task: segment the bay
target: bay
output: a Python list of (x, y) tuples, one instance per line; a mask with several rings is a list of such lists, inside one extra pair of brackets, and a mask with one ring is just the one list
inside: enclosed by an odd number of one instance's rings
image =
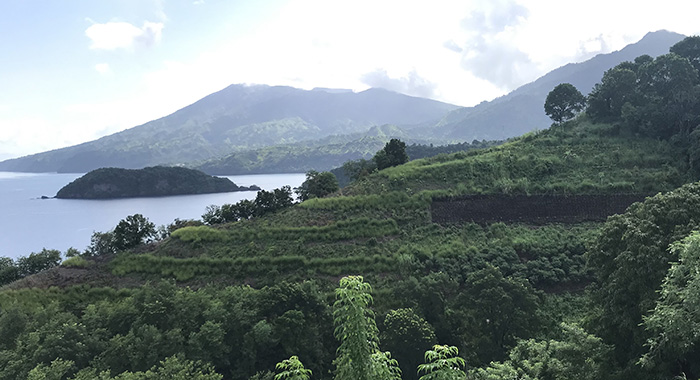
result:
[[(226, 203), (235, 203), (243, 199), (255, 199), (256, 191), (162, 197), (97, 200), (41, 199), (42, 196), (53, 197), (59, 189), (84, 174), (28, 173), (0, 172), (0, 256), (15, 258), (28, 255), (32, 252), (40, 252), (43, 248), (57, 249), (63, 252), (72, 247), (82, 251), (89, 245), (92, 233), (96, 231), (103, 232), (113, 229), (119, 221), (130, 215), (138, 213), (146, 217), (157, 226), (170, 224), (175, 219), (200, 219), (208, 205), (220, 205)], [(270, 190), (286, 185), (297, 187), (305, 180), (305, 173), (293, 173), (291, 174), (275, 174), (228, 176), (235, 184), (243, 186), (257, 185), (263, 189)]]

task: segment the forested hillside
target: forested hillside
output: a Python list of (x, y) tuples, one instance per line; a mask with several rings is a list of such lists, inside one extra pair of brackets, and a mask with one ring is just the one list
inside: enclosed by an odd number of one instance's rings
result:
[[(435, 156), (398, 165), (387, 157), (396, 153), (405, 162), (405, 144), (391, 140), (373, 159), (377, 169), (362, 173), (354, 183), (334, 193), (294, 204), (289, 187), (261, 193), (254, 200), (204, 209), (202, 220), (176, 222), (157, 231), (137, 216), (123, 221), (112, 231), (95, 234), (89, 250), (71, 253), (59, 267), (49, 254), (45, 271), (18, 271), (44, 256), (1, 262), (0, 272), (17, 274), (0, 292), (0, 378), (119, 379), (465, 379), (695, 379), (700, 378), (698, 304), (700, 193), (698, 154), (700, 37), (691, 37), (673, 46), (670, 53), (654, 58), (645, 55), (608, 70), (587, 98), (586, 110), (545, 130), (494, 147)], [(605, 220), (540, 222), (546, 208), (516, 221), (462, 220), (433, 224), (432, 204), (477, 196), (521, 208), (515, 200), (585, 196), (590, 200), (629, 196), (644, 200)], [(306, 181), (328, 177), (310, 173)], [(114, 247), (125, 239), (131, 244)]]

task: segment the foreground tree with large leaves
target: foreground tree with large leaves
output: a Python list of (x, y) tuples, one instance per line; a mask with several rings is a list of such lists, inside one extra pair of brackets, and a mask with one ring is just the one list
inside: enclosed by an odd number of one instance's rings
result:
[(280, 372), (274, 376), (274, 380), (308, 380), (312, 374), (311, 370), (305, 368), (303, 364), (297, 356), (292, 356), (288, 359), (286, 359), (276, 365), (276, 369)]
[(425, 374), (418, 380), (461, 380), (466, 379), (466, 375), (464, 371), (465, 363), (464, 359), (458, 356), (458, 348), (453, 346), (441, 345), (434, 345), (432, 350), (428, 350), (425, 354), (425, 363), (418, 366), (418, 372)]
[(333, 313), (335, 329), (334, 335), (341, 342), (338, 350), (338, 354), (334, 362), (336, 366), (336, 380), (387, 380), (400, 379), (400, 372), (397, 361), (390, 358), (390, 354), (379, 350), (378, 329), (374, 317), (374, 313), (369, 307), (373, 301), (370, 284), (365, 283), (362, 276), (349, 276), (341, 279), (339, 286), (336, 290), (336, 300), (333, 307)]

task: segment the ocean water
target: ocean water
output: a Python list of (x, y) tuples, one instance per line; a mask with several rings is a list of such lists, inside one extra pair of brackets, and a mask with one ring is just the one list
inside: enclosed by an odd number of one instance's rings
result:
[[(119, 221), (129, 215), (140, 213), (158, 226), (171, 223), (175, 219), (200, 219), (208, 205), (220, 205), (226, 203), (235, 203), (243, 199), (253, 199), (257, 195), (254, 191), (164, 197), (103, 200), (83, 200), (41, 199), (42, 196), (53, 197), (60, 188), (83, 174), (66, 174), (44, 173), (37, 174), (0, 172), (0, 255), (13, 258), (28, 255), (32, 252), (39, 252), (42, 248), (57, 249), (63, 252), (72, 247), (82, 251), (89, 245), (91, 235), (95, 231), (103, 232), (113, 229)], [(257, 185), (263, 189), (269, 190), (286, 185), (297, 188), (305, 179), (303, 172), (293, 174), (276, 174), (229, 176), (234, 183), (243, 186)]]

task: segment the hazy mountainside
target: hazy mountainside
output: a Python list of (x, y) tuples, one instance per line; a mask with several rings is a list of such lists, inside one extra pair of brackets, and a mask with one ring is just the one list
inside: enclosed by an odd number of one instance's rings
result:
[(293, 143), (260, 148), (255, 150), (239, 151), (223, 157), (209, 160), (201, 164), (194, 165), (196, 168), (210, 174), (221, 175), (230, 175), (262, 173), (305, 172), (309, 170), (326, 171), (341, 165), (346, 161), (364, 158), (370, 158), (392, 138), (398, 138), (405, 142), (418, 144), (445, 143), (445, 140), (425, 139), (413, 139), (405, 130), (393, 125), (383, 125), (374, 127), (365, 132), (329, 136), (315, 140), (309, 140)]
[(96, 168), (114, 166), (128, 168), (139, 168), (150, 165), (190, 163), (224, 155), (236, 151), (321, 138), (332, 135), (363, 132), (374, 126), (386, 124), (403, 125), (416, 125), (422, 123), (433, 123), (457, 106), (431, 100), (412, 97), (380, 89), (371, 89), (358, 93), (347, 91), (318, 89), (308, 91), (289, 87), (256, 85), (232, 85), (168, 116), (88, 143), (1, 162), (0, 170), (36, 172), (85, 172)]
[[(335, 135), (316, 140), (303, 141), (291, 144), (278, 145), (252, 150), (236, 152), (221, 158), (210, 160), (193, 166), (209, 174), (218, 175), (227, 175), (306, 172), (310, 170), (327, 171), (338, 168), (348, 161), (363, 159), (370, 159), (394, 137), (408, 144), (407, 152), (411, 160), (427, 157), (443, 153), (451, 153), (495, 145), (502, 142), (490, 141), (450, 143), (450, 140), (412, 137), (410, 133), (396, 126), (390, 125), (373, 127), (366, 132), (343, 135)], [(333, 170), (337, 177), (341, 174), (337, 171)]]
[[(666, 31), (658, 31), (647, 34), (642, 40), (613, 53), (598, 55), (584, 62), (568, 64), (550, 72), (533, 82), (522, 86), (510, 93), (493, 101), (482, 103), (474, 107), (462, 108), (452, 111), (428, 132), (435, 136), (462, 141), (483, 140), (498, 140), (521, 135), (532, 130), (547, 128), (552, 121), (544, 114), (543, 105), (547, 94), (559, 83), (571, 83), (586, 96), (591, 90), (595, 83), (599, 82), (604, 72), (622, 62), (632, 60), (638, 56), (646, 54), (654, 57), (667, 53), (670, 46), (683, 39), (683, 35)], [(415, 129), (416, 133), (422, 132)]]

